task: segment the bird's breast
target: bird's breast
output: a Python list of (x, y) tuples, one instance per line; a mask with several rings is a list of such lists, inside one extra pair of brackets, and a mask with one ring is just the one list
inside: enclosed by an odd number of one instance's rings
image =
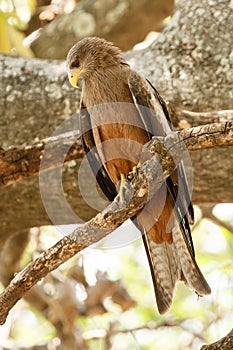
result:
[(131, 94), (128, 85), (116, 77), (115, 81), (110, 81), (106, 79), (105, 84), (95, 83), (93, 81), (91, 85), (86, 85), (83, 94), (83, 101), (88, 110), (90, 117), (94, 140), (102, 162), (105, 166), (112, 181), (116, 184), (120, 178), (120, 174), (126, 174), (132, 170), (133, 166), (142, 160), (142, 147), (149, 139), (148, 133), (145, 129), (139, 113), (135, 105)]
[(145, 159), (145, 154), (142, 154), (142, 147), (149, 139), (147, 132), (143, 128), (138, 126), (137, 123), (130, 121), (132, 114), (124, 114), (124, 123), (123, 120), (122, 115), (120, 116), (114, 112), (114, 118), (110, 111), (107, 118), (103, 118), (104, 115), (94, 118), (93, 127), (93, 134), (96, 146), (102, 162), (105, 165), (111, 179), (116, 185), (120, 179), (120, 175), (129, 173), (132, 169), (139, 161), (143, 161), (143, 155)]

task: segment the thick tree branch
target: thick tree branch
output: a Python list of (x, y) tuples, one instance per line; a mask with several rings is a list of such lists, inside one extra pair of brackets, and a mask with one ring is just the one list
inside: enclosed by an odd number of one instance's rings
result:
[(233, 348), (233, 328), (229, 333), (229, 334), (224, 337), (216, 342), (212, 344), (202, 346), (201, 350), (232, 350)]
[[(59, 165), (65, 161), (82, 159), (84, 155), (78, 131), (74, 131), (63, 134), (42, 140), (30, 146), (10, 147), (7, 151), (0, 150), (0, 188), (7, 186), (15, 182), (36, 174), (40, 171), (55, 167)], [(181, 139), (187, 140), (186, 144), (188, 147), (189, 151), (193, 151), (220, 146), (228, 146), (233, 145), (233, 139), (229, 123), (222, 122), (194, 128), (191, 132), (190, 129), (184, 130), (178, 134)], [(222, 114), (221, 111), (213, 113), (216, 115), (224, 115), (223, 119), (227, 116), (231, 116), (231, 111), (225, 111)], [(41, 167), (41, 159), (43, 155), (46, 147), (46, 159), (43, 160), (43, 167)], [(198, 113), (194, 113), (200, 118), (204, 114)], [(186, 110), (183, 115), (187, 115)], [(232, 121), (233, 119), (233, 112), (232, 114)]]
[[(129, 218), (135, 215), (145, 204), (148, 198), (148, 187), (151, 195), (159, 189), (163, 180), (168, 177), (175, 168), (178, 161), (182, 160), (182, 152), (187, 146), (193, 149), (198, 145), (202, 144), (206, 147), (213, 147), (219, 138), (221, 146), (226, 144), (223, 135), (232, 135), (233, 127), (233, 123), (225, 123), (225, 125), (216, 124), (211, 133), (211, 126), (204, 126), (171, 134), (162, 140), (153, 138), (147, 145), (148, 150), (156, 155), (143, 164), (139, 171), (137, 178), (124, 186), (124, 201), (120, 200), (119, 194), (115, 199), (108, 207), (89, 221), (75, 229), (70, 235), (65, 237), (52, 247), (43, 253), (35, 260), (30, 263), (19, 273), (15, 277), (1, 295), (0, 300), (0, 307), (1, 311), (0, 320), (0, 324), (4, 323), (9, 311), (22, 296), (34, 285), (51, 271), (83, 249), (103, 238)], [(180, 136), (184, 134), (184, 142)], [(162, 166), (163, 172), (160, 171)], [(198, 143), (196, 139), (200, 139)]]
[[(83, 158), (84, 154), (78, 130), (60, 135), (51, 137), (40, 141), (30, 146), (26, 146), (12, 147), (5, 151), (0, 149), (0, 188), (7, 186), (15, 182), (36, 174), (41, 170), (45, 170), (57, 166), (55, 165), (60, 165), (63, 160), (67, 161), (75, 159), (79, 159)], [(46, 147), (46, 152), (47, 160), (43, 158), (43, 169), (42, 169), (40, 163), (45, 149)]]

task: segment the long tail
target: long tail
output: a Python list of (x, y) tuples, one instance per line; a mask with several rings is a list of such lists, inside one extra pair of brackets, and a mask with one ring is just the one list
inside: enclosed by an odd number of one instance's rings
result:
[(185, 282), (189, 287), (197, 292), (199, 296), (211, 294), (211, 290), (200, 270), (195, 259), (191, 254), (185, 243), (178, 224), (176, 224), (172, 231), (173, 243), (170, 244), (165, 241), (160, 244), (156, 244), (146, 233), (142, 235), (150, 266), (155, 292), (158, 309), (161, 315), (162, 314), (168, 311), (172, 303), (176, 283), (181, 280)]

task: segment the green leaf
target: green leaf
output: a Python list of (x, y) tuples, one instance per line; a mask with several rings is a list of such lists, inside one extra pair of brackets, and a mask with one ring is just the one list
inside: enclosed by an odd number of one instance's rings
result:
[(19, 32), (18, 30), (13, 27), (9, 27), (8, 30), (9, 36), (9, 40), (11, 44), (11, 48), (14, 49), (15, 53), (18, 55), (26, 57), (33, 57), (33, 54), (31, 50), (23, 45), (23, 41), (25, 37), (23, 33)]
[(11, 49), (11, 47), (9, 37), (9, 26), (7, 20), (7, 18), (4, 13), (0, 12), (0, 52), (3, 53), (7, 54), (10, 53)]

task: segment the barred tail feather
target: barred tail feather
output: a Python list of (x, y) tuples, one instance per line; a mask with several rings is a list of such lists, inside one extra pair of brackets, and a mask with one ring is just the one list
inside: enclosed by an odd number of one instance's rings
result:
[(190, 288), (195, 290), (200, 296), (210, 294), (211, 290), (200, 270), (196, 262), (194, 257), (192, 257), (184, 241), (178, 225), (175, 225), (172, 232), (173, 241), (172, 245), (165, 241), (160, 244), (156, 244), (147, 234), (143, 234), (143, 239), (150, 265), (151, 272), (154, 285), (156, 300), (158, 308), (160, 314), (164, 314), (169, 310), (172, 303), (176, 283), (180, 280), (184, 281)]
[(181, 279), (181, 268), (180, 263), (178, 257), (176, 253), (174, 244), (170, 244), (165, 241), (160, 244), (156, 244), (147, 234), (143, 234), (143, 239), (147, 254), (150, 266), (154, 287), (157, 305), (160, 314), (163, 314), (167, 312), (171, 306), (176, 283)]
[(182, 272), (186, 282), (189, 287), (197, 292), (197, 294), (201, 296), (210, 294), (211, 290), (208, 284), (199, 268), (195, 259), (190, 253), (185, 243), (179, 228), (176, 224), (172, 232), (174, 245), (176, 249), (175, 249), (179, 258), (182, 269)]

